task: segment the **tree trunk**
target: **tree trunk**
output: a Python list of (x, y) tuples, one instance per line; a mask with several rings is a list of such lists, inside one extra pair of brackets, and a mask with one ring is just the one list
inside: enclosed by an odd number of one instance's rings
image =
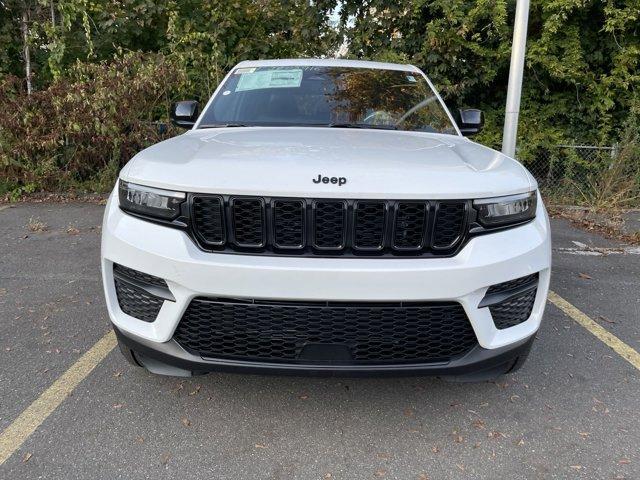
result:
[(25, 71), (27, 91), (28, 95), (31, 95), (32, 91), (31, 74), (31, 68), (30, 49), (28, 41), (28, 23), (29, 17), (28, 12), (28, 8), (26, 4), (24, 4), (22, 13), (21, 24), (21, 28), (23, 39), (23, 50), (25, 66)]

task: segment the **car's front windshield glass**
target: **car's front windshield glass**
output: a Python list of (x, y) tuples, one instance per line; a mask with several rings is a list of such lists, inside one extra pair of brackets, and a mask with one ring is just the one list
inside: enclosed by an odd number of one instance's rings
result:
[(199, 128), (223, 126), (305, 126), (394, 129), (453, 134), (457, 133), (440, 101), (424, 77), (417, 72), (366, 68), (315, 66), (267, 67), (236, 68), (220, 88), (214, 99), (204, 113)]

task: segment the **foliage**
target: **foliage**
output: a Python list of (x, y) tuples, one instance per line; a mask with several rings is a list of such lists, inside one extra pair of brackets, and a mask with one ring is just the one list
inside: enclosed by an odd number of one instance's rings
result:
[(13, 190), (53, 189), (102, 178), (105, 172), (113, 172), (139, 150), (163, 138), (152, 119), (167, 115), (172, 92), (178, 90), (184, 79), (174, 65), (162, 56), (135, 54), (127, 54), (111, 62), (79, 63), (70, 68), (66, 78), (56, 80), (45, 90), (38, 91), (29, 96), (25, 95), (20, 79), (8, 75), (0, 84), (0, 109), (3, 113), (0, 117), (0, 175), (13, 185)]
[[(80, 182), (102, 188), (135, 150), (160, 138), (151, 122), (167, 120), (168, 102), (179, 97), (205, 100), (233, 64), (244, 59), (334, 55), (343, 39), (347, 43), (346, 56), (415, 64), (427, 72), (451, 107), (478, 107), (486, 112), (486, 129), (477, 139), (491, 147), (500, 147), (516, 0), (409, 0), (401, 2), (386, 0), (228, 0), (0, 0), (0, 109), (0, 192), (60, 188)], [(542, 172), (579, 171), (588, 176), (603, 172), (600, 161), (589, 161), (560, 149), (558, 145), (579, 143), (608, 146), (621, 142), (631, 112), (640, 108), (640, 0), (531, 0), (531, 6), (517, 155), (527, 166), (543, 163)], [(25, 48), (30, 50), (34, 95), (25, 96)], [(26, 18), (27, 44), (21, 34)], [(599, 191), (609, 187), (594, 184)]]

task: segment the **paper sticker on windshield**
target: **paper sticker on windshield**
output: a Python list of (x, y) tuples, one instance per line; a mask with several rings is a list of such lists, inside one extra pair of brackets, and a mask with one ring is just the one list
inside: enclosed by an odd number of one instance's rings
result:
[(285, 70), (261, 70), (253, 72), (242, 73), (235, 90), (236, 92), (241, 91), (272, 88), (299, 88), (301, 83), (303, 74), (303, 69), (289, 69)]
[(409, 82), (416, 82), (416, 80), (414, 76), (412, 75), (407, 75), (406, 77)]

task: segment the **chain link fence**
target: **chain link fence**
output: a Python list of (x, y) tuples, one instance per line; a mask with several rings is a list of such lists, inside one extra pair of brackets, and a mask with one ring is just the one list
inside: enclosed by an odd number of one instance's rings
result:
[(554, 203), (575, 204), (589, 203), (593, 196), (597, 196), (602, 186), (602, 180), (609, 176), (615, 176), (616, 162), (618, 151), (617, 147), (611, 146), (606, 147), (586, 145), (560, 145), (538, 149), (535, 159), (531, 161), (522, 161), (538, 181), (541, 190), (547, 199)]

